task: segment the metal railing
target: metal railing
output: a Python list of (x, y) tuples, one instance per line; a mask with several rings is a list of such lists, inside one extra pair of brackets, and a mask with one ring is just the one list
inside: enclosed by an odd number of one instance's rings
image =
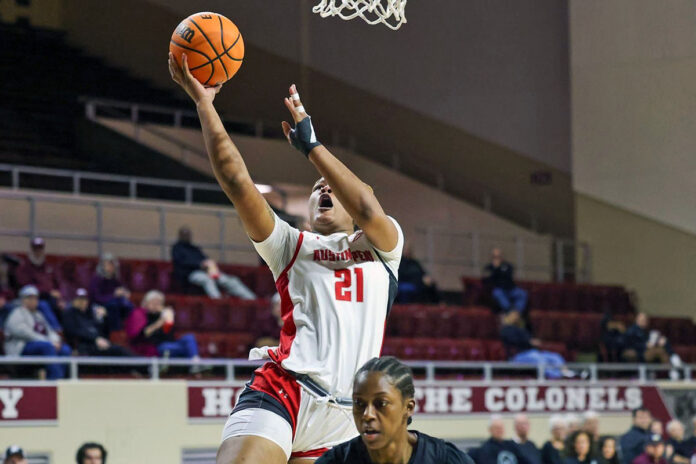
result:
[(139, 186), (151, 186), (175, 189), (180, 189), (183, 194), (184, 202), (188, 204), (194, 203), (194, 195), (196, 191), (221, 192), (220, 186), (216, 183), (194, 182), (160, 179), (156, 178), (99, 173), (71, 170), (8, 164), (0, 163), (0, 172), (10, 172), (10, 187), (14, 190), (18, 190), (23, 187), (22, 180), (22, 175), (36, 175), (57, 178), (69, 179), (71, 183), (71, 190), (73, 195), (77, 196), (88, 193), (83, 191), (83, 181), (90, 181), (107, 182), (111, 184), (123, 184), (128, 186), (128, 199), (148, 199), (138, 195)]
[[(159, 247), (161, 260), (169, 259), (169, 249), (173, 242), (167, 238), (167, 214), (174, 213), (211, 217), (216, 219), (218, 224), (218, 242), (199, 242), (200, 248), (217, 250), (219, 254), (218, 261), (225, 262), (226, 252), (230, 251), (256, 254), (250, 243), (246, 240), (231, 244), (226, 238), (227, 230), (226, 219), (235, 220), (240, 230), (243, 230), (239, 217), (234, 209), (193, 208), (180, 205), (155, 205), (146, 203), (115, 200), (100, 200), (81, 198), (62, 197), (53, 195), (29, 194), (21, 192), (0, 192), (0, 199), (26, 201), (28, 205), (28, 227), (20, 229), (0, 228), (0, 236), (21, 237), (33, 238), (39, 236), (48, 239), (55, 239), (96, 242), (98, 256), (105, 252), (105, 244), (111, 243), (120, 244), (149, 245)], [(80, 205), (93, 208), (96, 228), (93, 234), (66, 232), (60, 232), (39, 229), (37, 225), (37, 207), (39, 203)], [(158, 226), (153, 238), (130, 237), (119, 234), (111, 234), (104, 228), (104, 212), (106, 208), (147, 211), (158, 215)]]
[(590, 266), (590, 248), (589, 243), (549, 236), (536, 237), (520, 235), (508, 235), (475, 231), (458, 231), (435, 226), (417, 228), (415, 240), (421, 251), (419, 256), (431, 271), (437, 266), (458, 269), (461, 274), (480, 277), (484, 266), (489, 262), (489, 252), (494, 247), (503, 249), (509, 261), (515, 265), (516, 277), (520, 279), (541, 280), (544, 275), (546, 280), (554, 280), (559, 282), (570, 280), (580, 283), (587, 283), (591, 281)]
[[(265, 361), (250, 361), (242, 359), (168, 359), (149, 357), (38, 357), (0, 356), (0, 365), (11, 366), (58, 364), (68, 366), (69, 379), (79, 380), (81, 366), (117, 367), (148, 367), (148, 380), (159, 380), (161, 369), (177, 366), (187, 368), (219, 368), (224, 370), (226, 382), (238, 380), (238, 371), (243, 368), (252, 369), (262, 365)], [(521, 380), (541, 383), (554, 381), (547, 378), (547, 370), (555, 367), (543, 364), (526, 364), (503, 362), (422, 361), (405, 361), (413, 370), (417, 377), (422, 378), (427, 382), (438, 380), (439, 373), (461, 371), (467, 372), (467, 378), (459, 381), (463, 383), (498, 382), (511, 383), (510, 373), (526, 373)], [(684, 365), (678, 368), (668, 365), (646, 364), (569, 363), (564, 366), (577, 373), (576, 381), (582, 381), (590, 383), (620, 379), (625, 381), (627, 378), (641, 384), (648, 383), (673, 370), (679, 373), (680, 382), (694, 382), (693, 371), (696, 365)], [(564, 381), (574, 381), (565, 377)], [(481, 376), (474, 379), (474, 375)]]

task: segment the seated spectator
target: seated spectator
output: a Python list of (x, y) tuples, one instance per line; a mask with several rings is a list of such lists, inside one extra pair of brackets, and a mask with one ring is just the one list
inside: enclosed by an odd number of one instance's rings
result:
[(26, 457), (22, 448), (16, 445), (12, 445), (7, 448), (5, 452), (4, 460), (4, 464), (28, 464), (28, 461)]
[(599, 450), (597, 464), (621, 464), (618, 456), (616, 438), (611, 436), (605, 436), (600, 438), (597, 449)]
[(524, 414), (517, 414), (514, 418), (515, 442), (518, 446), (520, 452), (529, 464), (541, 464), (541, 453), (533, 441), (529, 440), (530, 423), (528, 417)]
[(110, 253), (104, 253), (101, 258), (96, 270), (96, 274), (91, 280), (89, 288), (89, 294), (93, 302), (106, 308), (108, 316), (107, 320), (110, 331), (116, 331), (121, 329), (123, 320), (128, 317), (134, 306), (130, 300), (130, 291), (123, 286), (119, 276), (119, 264), (117, 259)]
[(483, 283), (492, 288), (492, 295), (498, 306), (504, 313), (512, 310), (522, 313), (526, 308), (528, 295), (526, 291), (516, 286), (513, 280), (514, 268), (509, 262), (503, 260), (502, 251), (498, 248), (492, 249), (492, 257), (491, 262), (484, 269), (484, 274)]
[(174, 269), (174, 276), (185, 285), (189, 283), (202, 287), (210, 298), (218, 299), (222, 296), (218, 287), (222, 287), (228, 294), (247, 300), (256, 298), (255, 294), (243, 284), (238, 277), (225, 274), (220, 271), (215, 261), (207, 257), (200, 248), (192, 244), (192, 233), (188, 227), (181, 227), (178, 233), (178, 240), (172, 247), (172, 258)]
[(107, 312), (104, 307), (96, 305), (90, 305), (87, 290), (78, 288), (71, 307), (65, 311), (63, 320), (65, 337), (82, 355), (95, 356), (130, 356), (134, 355), (127, 348), (112, 344), (109, 340), (109, 332), (106, 321)]
[(489, 428), (490, 438), (478, 447), (469, 451), (469, 454), (476, 464), (506, 463), (513, 464), (526, 464), (527, 462), (520, 452), (519, 448), (513, 440), (504, 440), (505, 432), (505, 427), (502, 417), (497, 415), (492, 415), (490, 421)]
[(572, 413), (567, 413), (565, 417), (567, 428), (567, 434), (568, 436), (581, 429), (582, 422), (581, 418), (576, 414)]
[(621, 362), (621, 354), (625, 347), (625, 333), (626, 329), (624, 323), (621, 321), (616, 319), (610, 309), (607, 309), (601, 321), (601, 330), (602, 342), (606, 350), (606, 357), (608, 358), (603, 360), (606, 362)]
[(404, 249), (398, 272), (398, 292), (396, 300), (399, 303), (439, 303), (440, 300), (436, 284), (423, 268), (418, 260), (413, 256), (411, 247), (408, 244)]
[(689, 464), (691, 456), (693, 456), (696, 450), (689, 441), (685, 439), (685, 426), (678, 420), (673, 420), (667, 423), (666, 429), (669, 437), (667, 441), (667, 446), (671, 446), (673, 451), (672, 458), (672, 463), (679, 464)]
[(633, 410), (632, 415), (632, 426), (624, 435), (620, 437), (619, 443), (622, 454), (623, 464), (631, 464), (636, 457), (643, 452), (645, 443), (647, 442), (650, 436), (649, 429), (652, 418), (650, 411), (643, 407)]
[(644, 445), (644, 451), (632, 460), (630, 464), (668, 464), (668, 461), (664, 458), (665, 450), (665, 445), (662, 436), (655, 434), (651, 434)]
[(564, 377), (575, 377), (574, 373), (565, 367), (565, 360), (560, 354), (549, 351), (543, 351), (539, 349), (541, 342), (537, 339), (533, 339), (528, 331), (522, 327), (522, 323), (520, 313), (516, 311), (511, 311), (502, 316), (501, 339), (510, 358), (510, 362), (524, 364), (544, 364), (550, 366), (546, 370), (546, 376), (552, 379), (556, 379)]
[(78, 450), (76, 454), (76, 464), (105, 464), (108, 453), (102, 445), (94, 442), (90, 442), (82, 445)]
[(59, 320), (65, 305), (59, 290), (59, 284), (53, 266), (46, 263), (45, 244), (44, 239), (37, 237), (30, 242), (30, 250), (27, 256), (18, 267), (16, 271), (17, 283), (20, 286), (32, 285), (39, 289), (40, 295), (39, 311), (41, 312), (54, 330), (58, 331), (62, 330)]
[(661, 436), (664, 436), (664, 429), (663, 424), (661, 421), (657, 420), (653, 420), (650, 424), (649, 429), (650, 434), (657, 434)]
[(543, 445), (541, 452), (541, 459), (543, 464), (563, 464), (563, 458), (565, 447), (565, 442), (567, 435), (567, 426), (565, 418), (561, 415), (552, 415), (549, 421), (551, 436), (550, 440)]
[[(71, 351), (69, 346), (63, 343), (60, 336), (52, 328), (38, 309), (39, 299), (39, 292), (37, 288), (30, 285), (22, 288), (19, 293), (21, 302), (19, 307), (15, 308), (10, 314), (5, 323), (5, 353), (10, 356), (71, 356)], [(59, 379), (65, 377), (65, 364), (51, 364), (46, 367), (46, 374), (48, 379)]]
[(200, 360), (198, 353), (198, 347), (195, 335), (191, 334), (183, 335), (177, 339), (174, 335), (174, 328), (175, 320), (173, 308), (164, 306), (165, 298), (163, 292), (152, 290), (145, 294), (140, 307), (133, 310), (125, 323), (125, 330), (130, 341), (132, 350), (139, 355), (152, 357), (153, 356), (177, 358), (187, 358), (195, 361)]
[(674, 380), (679, 379), (679, 373), (675, 368), (682, 367), (682, 362), (678, 354), (674, 353), (666, 337), (656, 330), (649, 331), (649, 319), (646, 313), (637, 313), (635, 323), (625, 332), (625, 348), (622, 355), (623, 359), (630, 362), (640, 362), (651, 363), (672, 364), (673, 368), (670, 372), (670, 377)]
[(254, 346), (260, 348), (265, 347), (273, 347), (279, 345), (279, 336), (284, 322), (281, 316), (281, 300), (280, 296), (277, 292), (271, 299), (271, 310), (260, 316), (260, 320), (256, 322), (257, 335), (257, 339)]
[(592, 440), (593, 445), (596, 447), (592, 449), (592, 455), (599, 455), (597, 447), (598, 445), (600, 437), (599, 430), (599, 415), (597, 412), (589, 410), (582, 414), (582, 422), (581, 429), (589, 434)]
[(592, 440), (590, 436), (587, 432), (580, 430), (571, 435), (570, 442), (570, 446), (568, 450), (567, 456), (564, 461), (564, 464), (597, 464), (597, 461), (592, 453)]

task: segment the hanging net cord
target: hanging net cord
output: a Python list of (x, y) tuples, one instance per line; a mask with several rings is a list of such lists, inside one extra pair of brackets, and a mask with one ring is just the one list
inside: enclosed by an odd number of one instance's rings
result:
[(319, 14), (323, 17), (338, 16), (344, 20), (351, 20), (359, 16), (369, 24), (373, 25), (382, 23), (396, 31), (403, 23), (406, 23), (405, 10), (407, 0), (321, 0), (319, 4), (313, 7), (313, 12)]

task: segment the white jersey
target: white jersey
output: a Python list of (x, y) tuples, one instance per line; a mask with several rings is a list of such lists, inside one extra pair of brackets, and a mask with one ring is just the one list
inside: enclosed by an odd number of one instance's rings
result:
[(269, 350), (268, 355), (287, 370), (308, 375), (316, 382), (337, 397), (351, 397), (354, 373), (368, 360), (380, 355), (387, 316), (396, 295), (398, 270), (404, 241), (400, 225), (392, 218), (398, 232), (398, 243), (392, 251), (382, 251), (373, 246), (361, 230), (352, 234), (340, 233), (325, 236), (310, 232), (301, 232), (276, 216), (274, 230), (265, 241), (253, 245), (272, 270), (281, 299), (281, 312), (284, 323), (280, 338), (280, 346)]

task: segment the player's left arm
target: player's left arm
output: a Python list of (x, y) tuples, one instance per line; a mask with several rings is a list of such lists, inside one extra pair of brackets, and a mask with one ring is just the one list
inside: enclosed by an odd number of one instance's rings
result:
[(382, 251), (391, 251), (395, 249), (398, 243), (398, 231), (392, 220), (385, 213), (371, 188), (363, 182), (322, 144), (317, 141), (311, 121), (302, 104), (294, 84), (290, 89), (290, 97), (285, 98), (285, 104), (290, 112), (296, 125), (294, 130), (287, 121), (282, 123), (284, 133), (290, 143), (301, 151), (308, 158), (331, 187), (341, 203), (373, 245)]

